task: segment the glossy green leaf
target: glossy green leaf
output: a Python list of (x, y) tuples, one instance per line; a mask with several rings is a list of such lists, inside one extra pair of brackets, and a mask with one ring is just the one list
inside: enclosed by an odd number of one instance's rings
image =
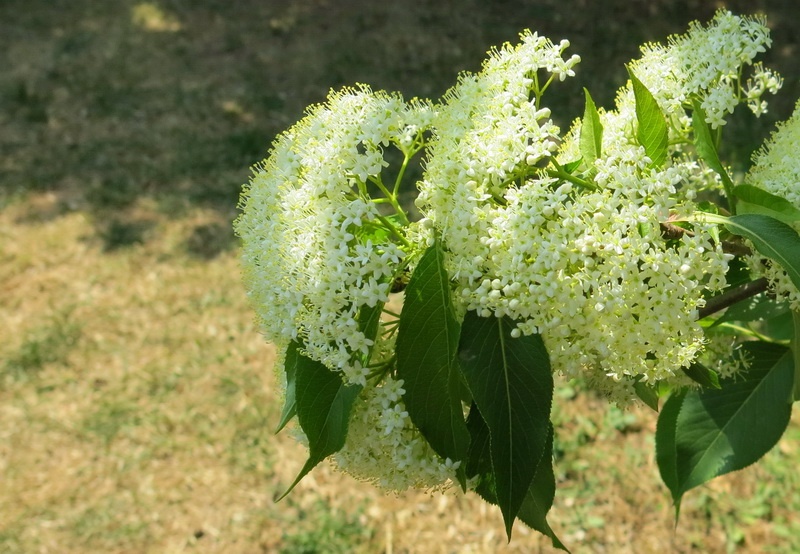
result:
[(743, 214), (747, 213), (767, 215), (789, 224), (800, 221), (800, 210), (787, 200), (757, 187), (750, 185), (745, 184), (734, 187), (733, 194), (738, 198), (737, 209), (737, 214)]
[(676, 521), (680, 510), (680, 500), (683, 493), (681, 476), (679, 472), (679, 455), (677, 438), (678, 420), (682, 406), (690, 389), (682, 389), (673, 393), (664, 404), (659, 414), (656, 432), (656, 460), (662, 480), (672, 494), (676, 512)]
[(594, 161), (601, 156), (603, 129), (598, 111), (592, 98), (588, 90), (584, 87), (585, 99), (585, 108), (580, 131), (580, 136), (579, 147), (584, 161), (590, 168), (593, 167)]
[(297, 352), (295, 368), (296, 394), (296, 409), (299, 423), (308, 440), (309, 458), (294, 481), (288, 489), (278, 500), (284, 498), (299, 482), (307, 474), (320, 462), (341, 449), (345, 443), (350, 415), (354, 404), (362, 387), (357, 385), (345, 385), (340, 374), (329, 369), (325, 366)]
[(379, 302), (373, 308), (366, 305), (362, 306), (359, 311), (358, 322), (359, 330), (364, 334), (367, 339), (374, 341), (376, 337), (384, 304)]
[(723, 292), (732, 289), (749, 282), (752, 281), (750, 266), (745, 261), (739, 257), (736, 257), (728, 262), (728, 270), (726, 273), (725, 279), (728, 285)]
[(707, 389), (720, 389), (721, 387), (718, 374), (709, 368), (698, 362), (693, 362), (689, 367), (683, 369), (684, 373), (694, 381)]
[(284, 364), (284, 370), (286, 377), (286, 385), (284, 399), (284, 403), (279, 423), (275, 432), (276, 434), (280, 432), (296, 414), (296, 396), (295, 392), (296, 386), (296, 371), (297, 365), (300, 359), (300, 346), (296, 341), (292, 341), (287, 348)]
[[(567, 550), (551, 528), (546, 518), (554, 500), (556, 484), (552, 464), (553, 428), (550, 424), (546, 448), (541, 458), (536, 465), (534, 477), (517, 516), (526, 525), (550, 538), (554, 547)], [(492, 464), (490, 448), (490, 432), (476, 405), (473, 403), (467, 420), (467, 424), (471, 437), (467, 467), (467, 477), (477, 481), (475, 492), (492, 505), (498, 505), (495, 474)]]
[(790, 397), (794, 370), (791, 354), (786, 348), (771, 343), (759, 342), (747, 342), (741, 347), (742, 353), (750, 364), (750, 368), (736, 379), (724, 380), (720, 390), (683, 391), (671, 396), (663, 407), (658, 422), (656, 434), (657, 462), (664, 482), (670, 490), (677, 510), (685, 492), (713, 478), (745, 467), (757, 461), (777, 443), (788, 425), (791, 412)]
[[(295, 386), (297, 365), (303, 359), (300, 353), (301, 345), (296, 341), (292, 341), (287, 348), (284, 365), (284, 369), (286, 376), (286, 385), (284, 403), (279, 423), (275, 433), (279, 433), (296, 414), (296, 403)], [(383, 303), (377, 303), (375, 307), (363, 306), (360, 310), (358, 320), (359, 328), (367, 338), (374, 341), (377, 335)]]
[(753, 244), (758, 252), (768, 258), (779, 263), (788, 274), (794, 285), (800, 290), (800, 235), (790, 226), (771, 217), (759, 214), (746, 214), (728, 217), (711, 214), (702, 214), (702, 220), (713, 223), (724, 224), (731, 233), (748, 238)]
[[(384, 226), (363, 225), (351, 226), (352, 232), (358, 239), (361, 244), (366, 244), (369, 240), (374, 244), (379, 244), (387, 241), (391, 235), (391, 231)], [(403, 218), (396, 214), (384, 216), (394, 225), (403, 226)]]
[(628, 72), (632, 83), (636, 106), (636, 112), (638, 125), (637, 136), (638, 141), (644, 148), (647, 155), (651, 161), (651, 166), (657, 168), (662, 167), (666, 160), (668, 143), (668, 131), (666, 119), (653, 95), (628, 67)]
[(791, 341), (791, 350), (793, 355), (794, 369), (794, 374), (793, 393), (792, 400), (795, 401), (800, 400), (800, 311), (794, 310), (792, 311), (793, 323), (793, 335)]
[[(694, 135), (694, 143), (698, 156), (705, 161), (708, 166), (720, 175), (726, 191), (733, 190), (733, 184), (725, 168), (720, 160), (710, 128), (706, 120), (706, 115), (699, 102), (695, 100), (693, 101), (692, 124)], [(729, 202), (733, 203), (736, 198), (730, 198)]]
[(404, 402), (410, 418), (437, 454), (453, 461), (465, 461), (469, 444), (469, 433), (466, 426), (461, 399), (464, 386), (457, 359), (459, 337), (461, 329), (452, 304), (449, 279), (443, 264), (444, 253), (438, 241), (424, 253), (406, 288), (396, 344), (397, 364), (397, 376), (404, 381)]
[(553, 455), (553, 437), (554, 433), (552, 425), (550, 425), (545, 451), (536, 465), (533, 479), (517, 516), (518, 519), (528, 526), (551, 538), (552, 546), (570, 552), (555, 534), (546, 519), (547, 514), (552, 506), (556, 488), (555, 477), (552, 465)]
[(537, 461), (542, 459), (547, 447), (550, 424), (549, 420), (553, 389), (553, 382), (548, 355), (540, 335), (535, 335), (512, 338), (510, 334), (515, 325), (509, 318), (483, 317), (470, 310), (463, 321), (459, 353), (462, 371), (478, 408), (490, 432), (490, 452), (495, 482), (497, 501), (504, 518), (507, 533), (510, 539), (514, 519), (519, 514), (537, 470)]

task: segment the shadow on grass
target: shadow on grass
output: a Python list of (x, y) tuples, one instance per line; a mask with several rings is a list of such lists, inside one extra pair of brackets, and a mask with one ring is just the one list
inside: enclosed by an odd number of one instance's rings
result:
[[(772, 26), (775, 47), (763, 60), (783, 73), (787, 83), (766, 117), (758, 120), (739, 118), (731, 125), (729, 147), (741, 169), (747, 166), (750, 152), (769, 132), (775, 120), (787, 118), (800, 92), (796, 59), (798, 37), (793, 26), (800, 17), (800, 4), (775, 0), (708, 2), (701, 0), (610, 1), (506, 0), (497, 2), (416, 0), (401, 4), (360, 1), (341, 4), (315, 0), (222, 2), (218, 0), (96, 3), (89, 0), (42, 2), (6, 1), (0, 7), (0, 60), (8, 70), (0, 73), (0, 112), (2, 116), (0, 196), (35, 191), (67, 191), (80, 198), (80, 208), (96, 213), (125, 209), (142, 197), (153, 198), (172, 214), (177, 207), (205, 206), (233, 216), (242, 183), (247, 182), (250, 166), (265, 156), (272, 138), (299, 118), (307, 105), (323, 100), (329, 88), (360, 82), (414, 96), (437, 98), (454, 82), (459, 70), (478, 70), (487, 48), (514, 38), (523, 27), (535, 29), (557, 41), (569, 37), (573, 51), (584, 56), (576, 78), (561, 85), (546, 101), (563, 129), (582, 111), (581, 86), (588, 86), (599, 105), (612, 106), (615, 90), (627, 79), (623, 63), (638, 55), (638, 44), (684, 31), (690, 19), (708, 20), (720, 3), (739, 13), (767, 12)], [(146, 240), (146, 232), (135, 225), (113, 224), (97, 228), (107, 247)]]

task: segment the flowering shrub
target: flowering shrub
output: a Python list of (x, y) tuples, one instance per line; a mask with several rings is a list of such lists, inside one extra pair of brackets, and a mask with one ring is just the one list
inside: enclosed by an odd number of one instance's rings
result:
[[(298, 437), (308, 445), (309, 458), (292, 487), (326, 457), (354, 476), (394, 490), (459, 486), (500, 507), (509, 535), (517, 517), (563, 547), (545, 519), (555, 495), (550, 415), (555, 373), (576, 380), (622, 406), (641, 401), (660, 411), (656, 440), (658, 466), (678, 508), (686, 490), (756, 461), (778, 441), (788, 423), (792, 403), (800, 391), (800, 187), (800, 107), (757, 154), (743, 183), (735, 183), (716, 152), (727, 117), (741, 103), (758, 115), (768, 110), (765, 95), (781, 88), (781, 77), (753, 60), (771, 44), (765, 20), (719, 12), (707, 26), (693, 24), (687, 34), (642, 47), (642, 56), (628, 65), (630, 81), (620, 89), (613, 111), (597, 108), (587, 90), (584, 115), (562, 134), (542, 101), (548, 88), (573, 75), (580, 58), (535, 33), (522, 32), (519, 44), (491, 51), (479, 74), (464, 73), (439, 102), (411, 100), (360, 86), (335, 92), (278, 138), (243, 193), (236, 231), (242, 239), (245, 281), (263, 331), (283, 354), (278, 369), (286, 395), (279, 430), (296, 417)], [(397, 197), (413, 158), (423, 161), (416, 205), (423, 218), (413, 222)]]

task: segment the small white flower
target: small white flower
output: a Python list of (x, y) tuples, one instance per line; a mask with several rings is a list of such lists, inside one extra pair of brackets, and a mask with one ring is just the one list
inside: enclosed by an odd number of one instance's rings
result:
[[(790, 119), (781, 124), (761, 149), (754, 156), (752, 166), (744, 181), (785, 199), (800, 209), (800, 155), (800, 102), (798, 102)], [(800, 310), (800, 293), (788, 274), (779, 264), (772, 262), (764, 264), (761, 256), (755, 254), (750, 257), (750, 265), (755, 274), (767, 277), (774, 292), (788, 300), (794, 310)], [(800, 222), (795, 222), (791, 225), (800, 233)]]

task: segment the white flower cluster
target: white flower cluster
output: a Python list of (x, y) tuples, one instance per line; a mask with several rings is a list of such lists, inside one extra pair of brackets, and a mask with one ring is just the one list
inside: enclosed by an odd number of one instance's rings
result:
[[(282, 352), (293, 339), (302, 344), (302, 353), (342, 375), (346, 383), (364, 386), (353, 408), (344, 448), (333, 457), (342, 470), (390, 489), (444, 487), (452, 479), (459, 464), (439, 458), (412, 423), (403, 400), (403, 382), (393, 377), (396, 321), (381, 321), (376, 336), (365, 334), (367, 316), (378, 316), (396, 279), (409, 271), (434, 236), (441, 238), (458, 310), (515, 320), (512, 336), (542, 334), (555, 371), (581, 379), (622, 404), (633, 399), (635, 382), (688, 384), (683, 371), (702, 353), (706, 340), (696, 318), (705, 294), (723, 289), (730, 255), (724, 253), (712, 225), (697, 224), (682, 230), (669, 223), (696, 212), (695, 198), (702, 189), (718, 187), (719, 178), (680, 150), (691, 134), (690, 101), (700, 100), (712, 127), (718, 127), (738, 103), (746, 101), (757, 115), (766, 109), (761, 96), (780, 87), (780, 77), (758, 65), (746, 88), (741, 85), (741, 69), (770, 43), (763, 19), (742, 18), (720, 11), (707, 28), (694, 24), (686, 35), (671, 38), (668, 46), (648, 44), (630, 69), (654, 95), (669, 124), (671, 145), (665, 161), (656, 167), (637, 138), (636, 102), (630, 83), (619, 92), (615, 111), (600, 111), (602, 134), (601, 154), (597, 160), (581, 160), (581, 120), (563, 139), (540, 98), (551, 82), (572, 76), (578, 56), (565, 57), (568, 41), (557, 44), (530, 32), (520, 34), (520, 44), (492, 51), (479, 74), (464, 74), (436, 107), (364, 87), (332, 92), (325, 103), (311, 108), (301, 121), (278, 137), (243, 194), (236, 230), (242, 240), (245, 283), (263, 330)], [(800, 164), (793, 155), (800, 146), (800, 104), (794, 118), (778, 131), (758, 157), (749, 181), (800, 205)], [(427, 160), (416, 203), (425, 219), (411, 225), (382, 179), (390, 145), (409, 157), (425, 146)], [(777, 290), (800, 306), (800, 296), (778, 267), (763, 268)], [(389, 202), (397, 212), (395, 219), (377, 208)], [(369, 190), (380, 190), (385, 198), (372, 199)]]
[(384, 148), (392, 143), (406, 152), (415, 137), (427, 127), (431, 115), (429, 106), (420, 103), (406, 104), (400, 96), (377, 93), (365, 87), (332, 92), (325, 104), (310, 108), (305, 118), (275, 140), (269, 157), (255, 168), (255, 173), (242, 198), (242, 213), (234, 226), (243, 243), (243, 264), (247, 289), (267, 338), (282, 348), (292, 339), (301, 339), (307, 355), (331, 368), (342, 371), (348, 383), (366, 384), (367, 363), (372, 342), (358, 325), (361, 310), (387, 301), (391, 282), (404, 256), (402, 230), (398, 228), (399, 237), (386, 232), (375, 204), (363, 193), (369, 178), (378, 178), (385, 165)]
[(704, 350), (699, 360), (701, 364), (717, 373), (719, 379), (734, 379), (741, 375), (749, 369), (752, 361), (743, 350), (737, 347), (741, 345), (741, 337), (720, 332), (708, 334)]
[(748, 79), (747, 85), (744, 91), (748, 106), (757, 117), (767, 112), (767, 101), (761, 98), (767, 90), (774, 95), (783, 86), (783, 80), (779, 74), (769, 69), (765, 69), (761, 63), (754, 64), (754, 73), (752, 77)]
[[(688, 383), (683, 372), (702, 350), (705, 340), (696, 316), (705, 292), (723, 289), (730, 255), (724, 253), (711, 225), (698, 225), (673, 237), (663, 233), (662, 224), (696, 210), (693, 200), (700, 189), (717, 182), (710, 172), (672, 146), (664, 167), (654, 168), (634, 135), (637, 124), (634, 94), (629, 86), (619, 92), (616, 111), (602, 112), (602, 157), (593, 163), (591, 183), (574, 183), (553, 172), (539, 169), (554, 155), (562, 168), (580, 157), (577, 141), (581, 130), (579, 121), (559, 149), (558, 130), (549, 119), (549, 111), (539, 106), (532, 74), (557, 64), (542, 62), (562, 54), (563, 49), (533, 35), (523, 35), (523, 45), (495, 52), (478, 76), (467, 76), (448, 94), (434, 124), (434, 135), (417, 205), (434, 223), (448, 249), (446, 265), (465, 307), (484, 316), (508, 316), (518, 322), (514, 335), (541, 333), (556, 371), (578, 377), (622, 403), (631, 400), (633, 381)], [(670, 46), (649, 45), (642, 60), (633, 64), (634, 73), (653, 91), (673, 130), (685, 140), (689, 131), (686, 98), (726, 87), (724, 75), (750, 61), (768, 39), (759, 20), (741, 19), (721, 11), (707, 30), (695, 25), (686, 37), (673, 37)], [(711, 114), (722, 112), (708, 104)], [(724, 55), (714, 51), (725, 45)]]
[[(766, 112), (766, 102), (761, 99), (766, 90), (774, 94), (781, 85), (780, 76), (758, 64), (754, 65), (754, 74), (744, 91), (740, 82), (743, 67), (753, 64), (753, 59), (772, 44), (764, 17), (739, 17), (721, 9), (706, 28), (694, 21), (686, 34), (671, 37), (668, 45), (648, 44), (642, 48), (643, 56), (629, 65), (632, 71), (653, 94), (664, 111), (669, 114), (686, 115), (681, 108), (695, 96), (699, 98), (709, 124), (713, 129), (725, 124), (725, 118), (744, 97), (751, 110), (757, 115)], [(683, 119), (683, 126), (689, 126), (689, 119)]]
[[(763, 148), (754, 155), (754, 164), (744, 180), (747, 183), (784, 198), (800, 210), (800, 154), (800, 101), (796, 106), (792, 117), (780, 125)], [(794, 310), (800, 310), (800, 291), (795, 287), (786, 271), (778, 264), (770, 262), (762, 263), (762, 257), (753, 254), (750, 261), (754, 272), (767, 277), (773, 289), (778, 295), (787, 298)], [(800, 232), (800, 221), (792, 224), (794, 229)]]
[(445, 487), (454, 480), (458, 465), (441, 459), (430, 447), (425, 439), (411, 422), (402, 400), (404, 392), (402, 380), (395, 380), (388, 374), (380, 385), (364, 391), (351, 416), (346, 445), (334, 457), (339, 468), (357, 478), (372, 482), (386, 489), (398, 491), (412, 487), (432, 489)]
[[(609, 188), (592, 193), (572, 194), (571, 184), (562, 185), (554, 191), (546, 182), (531, 182), (509, 198), (509, 206), (498, 214), (487, 241), (492, 253), (484, 265), (487, 274), (477, 287), (465, 287), (462, 292), (472, 308), (497, 315), (507, 315), (520, 322), (517, 330), (522, 333), (542, 333), (555, 370), (571, 376), (583, 375), (592, 385), (624, 401), (625, 386), (620, 390), (618, 381), (641, 376), (645, 381), (674, 380), (678, 369), (689, 365), (703, 344), (703, 332), (695, 321), (702, 289), (718, 290), (723, 284), (728, 257), (711, 241), (709, 230), (694, 228), (694, 234), (671, 240), (664, 239), (658, 222), (669, 218), (665, 203), (650, 203), (637, 198), (636, 189)], [(650, 186), (665, 175), (644, 175)]]
[(456, 255), (449, 257), (448, 271), (451, 278), (473, 280), (482, 277), (480, 266), (488, 254), (487, 247), (479, 239), (488, 235), (496, 199), (501, 199), (508, 188), (526, 177), (534, 166), (557, 150), (559, 129), (550, 119), (550, 110), (537, 108), (538, 98), (530, 98), (538, 86), (539, 70), (544, 70), (561, 79), (573, 75), (572, 67), (580, 60), (576, 55), (564, 61), (562, 54), (569, 42), (555, 46), (548, 39), (526, 32), (520, 35), (521, 43), (516, 48), (506, 44), (500, 51), (493, 51), (479, 75), (463, 74), (458, 84), (446, 94), (435, 118), (433, 140), (429, 143), (426, 169), (416, 204), (442, 233), (444, 241)]
[[(366, 309), (381, 308), (388, 299), (392, 281), (420, 250), (415, 244), (425, 242), (430, 234), (423, 225), (393, 226), (364, 192), (370, 181), (379, 179), (385, 165), (384, 148), (394, 143), (405, 155), (420, 147), (421, 134), (429, 127), (432, 112), (429, 105), (417, 102), (406, 104), (399, 95), (389, 95), (363, 87), (331, 93), (325, 104), (310, 108), (304, 119), (277, 138), (268, 158), (257, 167), (242, 199), (242, 213), (234, 226), (243, 243), (242, 263), (247, 290), (267, 338), (276, 344), (281, 356), (291, 339), (302, 342), (305, 355), (343, 373), (345, 381), (365, 387), (354, 407), (345, 447), (334, 457), (340, 468), (358, 477), (399, 491), (410, 486), (440, 487), (454, 476), (454, 466), (438, 458), (411, 422), (402, 402), (402, 383), (387, 375), (380, 381), (369, 377), (370, 368), (392, 359), (394, 335), (382, 320), (374, 341), (366, 336), (360, 322)], [(305, 443), (302, 429), (296, 428), (295, 437)]]

